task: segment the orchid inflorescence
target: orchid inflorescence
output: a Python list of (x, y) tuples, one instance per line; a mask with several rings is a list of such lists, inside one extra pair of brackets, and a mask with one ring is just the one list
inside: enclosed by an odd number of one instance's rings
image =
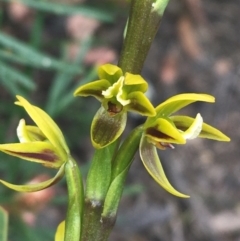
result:
[[(101, 65), (97, 69), (98, 79), (80, 86), (74, 91), (74, 96), (86, 97), (91, 96), (96, 98), (101, 104), (92, 121), (90, 135), (94, 152), (86, 179), (84, 183), (77, 163), (72, 156), (60, 129), (48, 114), (41, 109), (28, 102), (25, 98), (18, 95), (15, 104), (25, 109), (25, 110), (36, 125), (28, 125), (24, 119), (20, 120), (17, 129), (17, 135), (20, 143), (0, 144), (0, 151), (21, 159), (41, 164), (47, 168), (57, 169), (56, 175), (51, 179), (38, 183), (31, 183), (19, 185), (0, 179), (0, 183), (11, 189), (21, 192), (36, 192), (52, 186), (64, 176), (67, 184), (68, 204), (66, 216), (58, 226), (55, 236), (55, 241), (106, 241), (114, 226), (116, 220), (119, 203), (122, 195), (125, 181), (136, 152), (139, 150), (140, 158), (147, 171), (156, 182), (169, 193), (182, 198), (188, 198), (189, 196), (178, 191), (170, 184), (164, 172), (158, 153), (167, 149), (172, 150), (177, 145), (183, 145), (189, 140), (196, 138), (206, 138), (214, 140), (227, 142), (231, 140), (220, 131), (204, 122), (200, 113), (196, 114), (195, 118), (183, 115), (174, 114), (187, 106), (198, 101), (212, 103), (216, 100), (212, 95), (198, 93), (185, 93), (176, 95), (164, 101), (155, 108), (146, 95), (148, 84), (140, 74), (143, 68), (144, 63), (163, 16), (164, 12), (169, 0), (131, 0), (130, 5), (129, 17), (125, 28), (123, 45), (118, 61), (118, 65), (108, 64)], [(146, 120), (121, 138), (123, 133), (126, 128), (128, 111), (144, 116)], [(0, 229), (0, 239), (2, 238)]]
[[(141, 76), (122, 71), (119, 67), (111, 64), (106, 64), (98, 67), (98, 72), (99, 80), (93, 81), (77, 88), (73, 95), (78, 96), (92, 96), (101, 102), (101, 106), (95, 115), (92, 122), (91, 129), (91, 138), (92, 144), (96, 151), (107, 148), (117, 141), (125, 129), (128, 111), (138, 113), (146, 117), (146, 121), (140, 127), (140, 137), (134, 145), (139, 147), (140, 157), (146, 169), (156, 182), (171, 194), (185, 198), (190, 196), (181, 193), (173, 188), (166, 176), (157, 153), (157, 149), (164, 150), (168, 148), (173, 149), (176, 144), (186, 144), (187, 140), (193, 139), (198, 137), (211, 139), (221, 141), (231, 141), (228, 137), (218, 130), (211, 126), (203, 122), (202, 116), (198, 113), (195, 118), (179, 115), (174, 115), (174, 113), (191, 104), (198, 101), (213, 103), (215, 101), (213, 96), (205, 94), (190, 93), (173, 96), (154, 108), (150, 101), (145, 94), (149, 85)], [(23, 107), (37, 126), (26, 125), (25, 120), (21, 119), (17, 128), (17, 133), (20, 143), (4, 144), (0, 145), (0, 151), (10, 155), (18, 157), (25, 160), (43, 164), (45, 167), (58, 169), (57, 174), (52, 179), (36, 184), (16, 185), (0, 179), (0, 183), (14, 190), (22, 192), (32, 192), (44, 189), (54, 184), (66, 174), (66, 168), (67, 164), (71, 158), (70, 152), (63, 135), (60, 129), (47, 113), (35, 106), (31, 104), (21, 96), (17, 96), (17, 100), (16, 105)], [(110, 196), (114, 189), (114, 184), (128, 169), (131, 162), (132, 155), (121, 170), (122, 163), (114, 163), (112, 172), (117, 174), (109, 177), (109, 181), (112, 180), (105, 189), (105, 193), (108, 192), (107, 200), (116, 200)], [(121, 153), (122, 150), (127, 151), (118, 144), (114, 154), (111, 158), (118, 160), (119, 156), (123, 156), (128, 153)], [(65, 226), (65, 222), (62, 222), (58, 229), (56, 237), (62, 236), (58, 233), (64, 233)], [(129, 141), (129, 148), (130, 148), (133, 141)], [(98, 163), (103, 160), (97, 159)], [(105, 173), (99, 175), (104, 177)], [(110, 209), (110, 214), (114, 211)], [(105, 194), (100, 196), (104, 198)], [(107, 191), (108, 187), (111, 191)], [(80, 209), (80, 217), (82, 212)]]
[(102, 104), (93, 121), (91, 129), (92, 143), (95, 148), (102, 148), (114, 142), (122, 133), (126, 124), (126, 111), (133, 111), (148, 117), (146, 121), (143, 125), (143, 130), (140, 146), (140, 157), (146, 169), (155, 180), (159, 184), (165, 189), (176, 196), (185, 197), (189, 196), (180, 193), (171, 186), (166, 177), (156, 151), (156, 147), (163, 150), (168, 147), (173, 148), (173, 144), (185, 144), (187, 139), (193, 139), (197, 137), (207, 138), (220, 141), (229, 141), (230, 139), (220, 131), (203, 122), (202, 116), (198, 113), (195, 119), (187, 116), (172, 116), (172, 114), (188, 105), (197, 101), (210, 102), (214, 102), (214, 97), (206, 94), (182, 94), (174, 96), (159, 105), (154, 109), (151, 103), (144, 94), (147, 89), (147, 82), (141, 76), (128, 73), (123, 74), (120, 68), (113, 65), (107, 64), (99, 67), (98, 72), (100, 80), (95, 81), (79, 87), (74, 94), (76, 96), (93, 96), (99, 100)]
[[(214, 102), (214, 97), (206, 94), (182, 94), (174, 96), (163, 102), (155, 108), (144, 94), (147, 90), (147, 83), (141, 76), (128, 73), (123, 74), (122, 70), (117, 66), (109, 64), (98, 67), (99, 80), (80, 86), (74, 93), (75, 96), (93, 96), (102, 103), (100, 108), (94, 117), (91, 128), (92, 143), (95, 148), (104, 148), (117, 140), (125, 128), (127, 111), (132, 111), (147, 116), (147, 120), (143, 125), (143, 131), (139, 149), (141, 159), (145, 167), (152, 177), (166, 190), (175, 195), (183, 197), (188, 197), (176, 191), (169, 183), (165, 175), (156, 151), (156, 148), (163, 150), (167, 148), (173, 148), (173, 144), (185, 144), (187, 139), (193, 139), (197, 137), (211, 139), (221, 141), (229, 141), (230, 139), (220, 131), (205, 123), (199, 113), (194, 119), (188, 116), (172, 115), (184, 107), (197, 101), (210, 102)], [(64, 174), (64, 165), (68, 160), (70, 154), (64, 138), (62, 132), (49, 115), (39, 108), (31, 104), (21, 96), (17, 96), (18, 101), (15, 103), (24, 108), (36, 124), (38, 126), (32, 126), (26, 125), (25, 120), (21, 119), (17, 128), (17, 133), (20, 143), (8, 144), (4, 144), (0, 145), (0, 150), (6, 153), (26, 160), (40, 163), (46, 167), (60, 169), (53, 179), (38, 184), (20, 185), (16, 185), (0, 180), (3, 184), (17, 191), (37, 191), (46, 188), (56, 182)]]

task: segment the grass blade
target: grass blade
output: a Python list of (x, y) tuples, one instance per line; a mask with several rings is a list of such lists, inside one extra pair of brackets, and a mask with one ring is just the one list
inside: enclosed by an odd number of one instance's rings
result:
[[(113, 22), (114, 19), (112, 13), (106, 11), (102, 9), (82, 5), (78, 6), (73, 6), (65, 4), (55, 3), (50, 2), (46, 1), (36, 0), (20, 0), (18, 1), (30, 7), (35, 8), (39, 10), (45, 11), (61, 15), (66, 15), (81, 14), (85, 16), (91, 17), (100, 21), (107, 22)], [(6, 2), (11, 2), (11, 0), (2, 0)]]
[[(74, 98), (73, 95), (72, 87), (72, 83), (74, 79), (74, 75), (70, 74), (67, 74), (63, 72), (58, 72), (51, 86), (47, 103), (46, 110), (53, 116), (60, 113), (62, 111), (69, 106), (72, 102)], [(92, 44), (92, 40), (88, 38), (89, 39), (87, 39), (81, 43), (81, 47), (79, 52), (75, 60), (72, 64), (76, 66), (81, 66), (84, 60), (84, 58), (87, 52), (90, 48)], [(63, 59), (65, 59), (67, 54), (66, 49), (63, 54)], [(89, 75), (84, 73), (83, 75)]]
[(19, 86), (25, 87), (28, 90), (34, 90), (36, 87), (35, 83), (29, 78), (20, 72), (13, 68), (0, 61), (0, 79), (1, 83), (7, 87), (10, 92), (15, 95), (21, 93)]
[(81, 73), (81, 69), (68, 63), (57, 60), (45, 54), (43, 54), (37, 51), (26, 44), (19, 41), (3, 33), (0, 33), (0, 45), (4, 46), (4, 47), (9, 49), (14, 53), (15, 53), (20, 57), (24, 59), (23, 61), (26, 61), (32, 65), (33, 65), (40, 68), (55, 69), (65, 72), (77, 74)]

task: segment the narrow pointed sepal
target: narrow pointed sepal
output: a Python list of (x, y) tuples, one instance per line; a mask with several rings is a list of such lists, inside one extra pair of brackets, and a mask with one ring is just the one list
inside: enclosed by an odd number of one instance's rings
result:
[[(205, 138), (220, 141), (224, 141), (229, 142), (230, 140), (230, 138), (217, 129), (205, 123), (202, 124), (202, 129), (198, 136), (198, 137), (203, 138)], [(187, 130), (192, 124), (194, 122), (194, 118), (193, 118), (186, 116), (170, 116), (171, 120), (173, 121), (177, 128), (183, 131)]]
[(172, 97), (168, 99), (156, 107), (156, 111), (157, 113), (156, 118), (162, 116), (160, 115), (168, 116), (175, 112), (192, 103), (199, 101), (207, 102), (212, 103), (216, 100), (215, 99), (213, 96), (205, 94), (199, 94), (191, 93), (189, 94), (180, 94)]
[(30, 184), (22, 185), (16, 185), (5, 181), (0, 179), (0, 183), (1, 183), (7, 187), (13, 190), (20, 192), (34, 192), (42, 190), (47, 188), (55, 184), (56, 183), (63, 177), (64, 173), (64, 164), (63, 164), (58, 171), (56, 175), (52, 178), (46, 181), (39, 183)]
[(0, 145), (0, 151), (10, 155), (15, 156), (22, 159), (38, 163), (40, 163), (47, 167), (54, 168), (59, 168), (66, 160), (62, 158), (59, 152), (58, 151), (51, 143), (47, 142), (38, 141), (38, 142), (17, 143), (11, 144), (4, 144)]
[(181, 193), (174, 189), (170, 183), (169, 182), (165, 174), (156, 150), (155, 146), (148, 142), (147, 137), (143, 135), (141, 139), (140, 146), (140, 156), (143, 163), (145, 167), (148, 172), (158, 184), (164, 188), (165, 190), (174, 195), (180, 197), (184, 198), (188, 198), (190, 196)]
[(103, 98), (102, 91), (103, 91), (107, 89), (111, 86), (110, 82), (105, 79), (101, 79), (101, 80), (94, 81), (81, 86), (75, 90), (74, 95), (75, 96), (84, 96), (82, 97), (92, 96), (99, 100), (100, 102)]
[(102, 105), (95, 115), (91, 126), (91, 138), (93, 146), (98, 149), (105, 147), (114, 142), (122, 133), (126, 126), (127, 114), (126, 112), (122, 112), (118, 114), (114, 115), (110, 115), (105, 109)]
[(55, 234), (55, 238), (54, 241), (64, 241), (65, 229), (65, 220), (61, 222), (58, 226)]
[(149, 100), (143, 93), (139, 91), (134, 91), (136, 92), (131, 92), (128, 96), (129, 101), (130, 99), (130, 103), (127, 107), (128, 110), (135, 112), (144, 116), (147, 116), (152, 117), (156, 115), (156, 113), (155, 109)]

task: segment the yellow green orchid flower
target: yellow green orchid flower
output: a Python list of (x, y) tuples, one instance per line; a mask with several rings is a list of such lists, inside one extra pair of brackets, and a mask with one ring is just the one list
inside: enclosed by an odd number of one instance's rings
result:
[(140, 143), (140, 157), (145, 167), (154, 180), (166, 190), (174, 195), (185, 198), (190, 197), (175, 190), (169, 182), (165, 174), (157, 153), (156, 147), (163, 150), (167, 148), (174, 148), (173, 144), (185, 144), (187, 139), (193, 139), (197, 137), (211, 139), (221, 141), (231, 141), (228, 137), (218, 130), (211, 126), (203, 122), (202, 116), (198, 113), (195, 119), (187, 116), (173, 116), (171, 115), (186, 106), (197, 101), (202, 101), (211, 103), (215, 101), (214, 97), (204, 94), (180, 94), (170, 98), (156, 107), (156, 117), (149, 117), (144, 124), (144, 131)]
[(110, 144), (118, 138), (122, 133), (125, 127), (127, 118), (127, 111), (135, 112), (145, 116), (155, 116), (156, 113), (154, 108), (144, 93), (147, 91), (148, 85), (146, 81), (139, 75), (128, 73), (123, 74), (123, 71), (117, 66), (110, 64), (106, 64), (98, 67), (98, 72), (99, 80), (94, 81), (79, 87), (74, 93), (74, 96), (92, 96), (99, 100), (102, 104), (102, 106), (96, 114), (93, 120), (91, 130), (91, 137), (94, 148), (102, 148)]
[(69, 151), (62, 133), (59, 128), (49, 115), (39, 108), (35, 106), (30, 104), (27, 100), (20, 96), (17, 96), (18, 102), (17, 100), (16, 104), (24, 108), (31, 118), (35, 122), (36, 126), (25, 125), (25, 119), (21, 119), (17, 128), (17, 135), (19, 139), (20, 143), (2, 144), (0, 146), (0, 151), (10, 155), (18, 157), (25, 160), (40, 163), (46, 167), (59, 169), (56, 175), (52, 179), (39, 183), (35, 184), (21, 185), (15, 185), (0, 179), (0, 182), (6, 186), (14, 190), (22, 192), (32, 192), (41, 190), (46, 188), (52, 185), (58, 181), (63, 176), (64, 172), (64, 167), (69, 155)]

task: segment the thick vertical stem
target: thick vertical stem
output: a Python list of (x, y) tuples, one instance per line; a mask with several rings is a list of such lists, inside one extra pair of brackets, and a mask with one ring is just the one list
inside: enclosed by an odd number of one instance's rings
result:
[(83, 230), (82, 237), (81, 241), (103, 241), (107, 240), (107, 236), (105, 238), (98, 234), (99, 230), (102, 230), (102, 226), (103, 224), (101, 220), (101, 216), (103, 209), (103, 205), (111, 180), (111, 173), (112, 159), (118, 145), (118, 141), (117, 141), (104, 148), (96, 150), (94, 155), (90, 169), (88, 175), (86, 184), (85, 199), (84, 205), (83, 224)]
[(153, 11), (153, 0), (132, 0), (131, 5), (130, 14), (127, 28), (127, 32), (119, 62), (119, 66), (123, 69), (123, 72), (129, 72), (135, 74), (141, 73), (142, 68), (148, 52), (152, 42), (158, 29), (159, 24), (162, 16)]

